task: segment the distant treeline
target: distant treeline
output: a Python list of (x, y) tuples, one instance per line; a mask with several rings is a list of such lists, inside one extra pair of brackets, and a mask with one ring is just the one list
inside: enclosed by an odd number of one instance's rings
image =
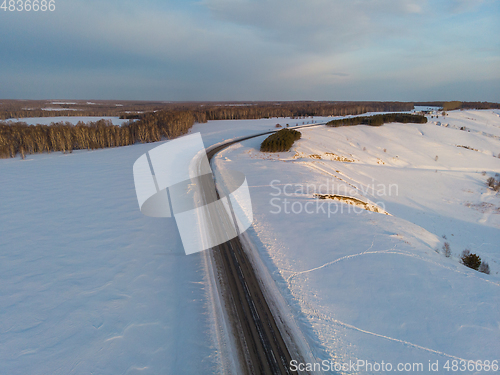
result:
[(0, 158), (15, 157), (18, 153), (23, 158), (28, 154), (58, 151), (69, 152), (80, 149), (87, 149), (91, 150), (110, 147), (126, 146), (139, 142), (143, 143), (159, 141), (163, 139), (171, 139), (186, 133), (192, 126), (195, 120), (192, 113), (185, 111), (166, 111), (152, 113), (137, 121), (125, 123), (121, 126), (113, 125), (110, 121), (102, 120), (86, 124), (82, 123), (74, 124), (61, 122), (48, 125), (40, 125), (30, 126), (23, 122), (11, 123), (0, 122)]
[[(163, 139), (172, 139), (186, 133), (196, 121), (201, 123), (211, 120), (234, 119), (253, 119), (275, 117), (289, 117), (328, 116), (358, 114), (370, 111), (405, 111), (413, 108), (413, 103), (387, 102), (262, 102), (240, 103), (170, 103), (148, 102), (124, 102), (104, 101), (67, 103), (50, 101), (32, 101), (4, 100), (0, 103), (0, 118), (11, 118), (60, 116), (61, 121), (50, 125), (41, 125), (29, 126), (25, 123), (0, 122), (0, 158), (14, 157), (19, 154), (23, 159), (27, 154), (57, 151), (69, 152), (80, 149), (94, 149), (129, 145), (139, 142), (143, 143), (159, 141)], [(113, 115), (136, 120), (119, 126), (103, 120), (86, 124), (82, 123), (75, 125), (65, 121), (62, 115), (71, 116)], [(85, 108), (78, 111), (48, 111), (40, 109), (53, 107), (74, 109)]]
[[(211, 120), (242, 119), (254, 119), (280, 117), (300, 118), (314, 116), (332, 116), (355, 115), (370, 112), (405, 111), (413, 110), (414, 106), (413, 103), (391, 102), (270, 102), (262, 102), (249, 104), (216, 104), (212, 103), (200, 104), (185, 104), (184, 109), (192, 112), (197, 122), (202, 123)], [(131, 114), (123, 114), (120, 118), (129, 119), (142, 118), (145, 114)]]
[[(62, 121), (65, 116), (119, 116), (125, 113), (150, 112), (167, 109), (166, 104), (159, 102), (119, 101), (65, 101), (43, 100), (0, 100), (0, 119), (10, 119), (32, 117), (61, 117)], [(177, 109), (173, 106), (168, 109)]]
[[(0, 119), (35, 117), (94, 116), (116, 116), (124, 118), (140, 118), (149, 113), (167, 111), (192, 111), (197, 121), (202, 122), (209, 120), (236, 119), (251, 119), (277, 117), (337, 116), (350, 115), (356, 115), (368, 112), (396, 112), (412, 110), (414, 105), (436, 106), (443, 107), (445, 103), (457, 103), (455, 102), (420, 102), (416, 103), (402, 102), (348, 102), (336, 101), (254, 102), (163, 102), (94, 100), (90, 101), (82, 100), (67, 101), (47, 100), (0, 100)], [(462, 109), (485, 109), (500, 108), (500, 103), (480, 102), (459, 102)]]
[(396, 113), (387, 113), (389, 114), (384, 114), (369, 116), (362, 116), (333, 120), (327, 123), (328, 126), (337, 127), (343, 126), (360, 125), (380, 126), (386, 123), (398, 122), (401, 123), (427, 123), (427, 119), (425, 116), (419, 115)]
[(450, 101), (447, 102), (416, 102), (414, 106), (422, 106), (441, 107), (445, 110), (468, 109), (500, 109), (500, 103), (484, 102), (470, 102)]
[(290, 102), (157, 102), (119, 101), (52, 101), (0, 100), (0, 119), (35, 117), (93, 116), (117, 116), (130, 119), (143, 117), (148, 113), (164, 111), (191, 111), (200, 123), (209, 120), (238, 119), (251, 119), (275, 117), (335, 116), (339, 115), (358, 114), (369, 112), (392, 111), (407, 111), (413, 109), (413, 103), (391, 102), (323, 102), (302, 101)]
[(274, 133), (266, 138), (261, 144), (260, 151), (265, 152), (282, 152), (287, 151), (291, 148), (295, 141), (301, 138), (301, 132), (294, 130), (285, 128)]
[(450, 101), (452, 102), (447, 102), (443, 103), (443, 111), (449, 111), (459, 109), (463, 108), (462, 107), (462, 102), (458, 101)]

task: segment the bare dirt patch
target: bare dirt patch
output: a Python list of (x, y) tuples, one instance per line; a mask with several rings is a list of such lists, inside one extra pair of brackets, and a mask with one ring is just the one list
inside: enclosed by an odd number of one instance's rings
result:
[(327, 152), (324, 154), (331, 160), (345, 162), (355, 162), (355, 160), (350, 158), (345, 157), (341, 155), (336, 155), (335, 153)]
[(475, 204), (468, 202), (464, 204), (466, 205), (465, 206), (476, 210), (482, 213), (487, 213), (500, 214), (500, 207), (497, 206), (491, 203), (484, 202)]
[(363, 209), (371, 212), (382, 213), (380, 214), (391, 215), (383, 209), (371, 203), (365, 202), (359, 199), (352, 197), (340, 195), (332, 194), (315, 194), (314, 196), (320, 199), (328, 199), (352, 205)]

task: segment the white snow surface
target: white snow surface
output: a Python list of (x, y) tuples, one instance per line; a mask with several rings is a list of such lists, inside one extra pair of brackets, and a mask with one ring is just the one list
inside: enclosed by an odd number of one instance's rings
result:
[(45, 108), (41, 108), (41, 110), (52, 111), (75, 111), (79, 109), (71, 108), (72, 109), (68, 108), (52, 107), (47, 107)]
[[(26, 159), (0, 159), (0, 374), (187, 374), (224, 373), (232, 369), (230, 342), (223, 331), (219, 302), (213, 300), (210, 266), (205, 252), (186, 256), (174, 219), (148, 218), (140, 212), (134, 187), (132, 167), (137, 158), (163, 142), (91, 151), (82, 150), (67, 154), (59, 153), (28, 155)], [(202, 131), (206, 147), (225, 139), (255, 133), (289, 119), (218, 121), (195, 125), (191, 132)], [(55, 121), (96, 121), (95, 117), (52, 117), (32, 119), (32, 123), (48, 123)]]
[(0, 159), (0, 374), (188, 374), (219, 373), (221, 367), (203, 253), (185, 256), (174, 219), (147, 218), (139, 210), (133, 182), (132, 167), (137, 158), (158, 143), (92, 151), (76, 151), (71, 154), (58, 153), (30, 155), (25, 159)]
[[(257, 249), (268, 274), (287, 303), (317, 360), (330, 359), (342, 363), (358, 359), (390, 362), (424, 362), (460, 358), (476, 360), (498, 359), (500, 353), (499, 242), (499, 196), (485, 187), (485, 179), (500, 171), (500, 140), (496, 137), (500, 122), (500, 111), (456, 111), (426, 124), (391, 124), (380, 127), (312, 128), (301, 130), (303, 137), (288, 153), (264, 154), (257, 151), (264, 136), (235, 145), (216, 156), (216, 167), (235, 169), (245, 173), (250, 187), (255, 224), (246, 233)], [(174, 219), (147, 218), (139, 212), (133, 184), (132, 165), (137, 158), (159, 143), (93, 151), (76, 151), (71, 154), (55, 153), (0, 160), (0, 286), (0, 373), (17, 374), (159, 374), (221, 373), (225, 367), (217, 342), (222, 334), (215, 322), (214, 304), (210, 297), (205, 253), (185, 256)], [(311, 192), (300, 192), (289, 197), (272, 195), (289, 183), (286, 192), (293, 192), (303, 184), (323, 185), (317, 192), (348, 194), (383, 206), (392, 216), (353, 210), (352, 206), (342, 205), (343, 213), (273, 213), (277, 208), (269, 202), (274, 197), (304, 204), (316, 201)], [(201, 132), (206, 147), (230, 139), (291, 124), (329, 119), (302, 119), (227, 120), (196, 124), (190, 132)], [(467, 246), (490, 264), (490, 276), (468, 269), (459, 263), (458, 254)], [(397, 184), (397, 194), (378, 194), (377, 188)], [(445, 258), (441, 249), (445, 240), (451, 244), (452, 258)], [(355, 162), (337, 162), (339, 155)], [(479, 151), (469, 150), (456, 145), (468, 146)]]
[[(427, 374), (429, 362), (439, 361), (439, 373), (448, 373), (442, 366), (454, 360), (500, 360), (500, 195), (487, 188), (486, 179), (500, 172), (500, 132), (500, 110), (471, 111), (450, 111), (448, 116), (430, 119), (427, 124), (389, 124), (379, 127), (360, 126), (333, 128), (317, 127), (301, 130), (302, 138), (287, 152), (272, 154), (259, 152), (263, 136), (236, 144), (218, 154), (215, 161), (217, 168), (238, 170), (245, 173), (250, 187), (254, 216), (253, 227), (247, 231), (282, 296), (286, 299), (318, 362), (325, 360), (343, 365), (361, 360), (373, 363), (390, 363), (396, 368), (397, 364), (422, 363)], [(386, 209), (391, 216), (370, 212), (338, 202), (323, 212), (314, 196), (314, 192), (345, 195), (376, 203)], [(491, 274), (487, 275), (461, 265), (459, 256), (466, 247), (490, 264)], [(451, 245), (451, 257), (445, 258), (442, 247), (446, 241)], [(359, 373), (381, 373), (361, 367)], [(450, 126), (436, 126), (437, 120)], [(468, 146), (478, 151), (466, 149), (457, 145)], [(472, 131), (458, 130), (464, 126)]]
[(280, 130), (280, 128), (276, 128), (276, 124), (280, 124), (282, 128), (288, 124), (292, 128), (298, 125), (326, 122), (338, 117), (308, 117), (295, 119), (289, 118), (250, 119), (248, 120), (216, 120), (205, 123), (197, 123), (190, 129), (190, 133), (201, 132), (204, 143), (207, 148), (210, 146), (226, 140), (237, 138), (271, 130)]
[(435, 112), (443, 109), (441, 108), (443, 107), (431, 106), (414, 106), (414, 110), (412, 112), (426, 111)]
[(55, 117), (37, 117), (21, 118), (4, 120), (7, 122), (24, 122), (30, 125), (35, 125), (40, 124), (45, 125), (49, 125), (52, 123), (64, 122), (68, 122), (75, 125), (79, 122), (85, 123), (98, 121), (102, 119), (106, 120), (110, 120), (114, 125), (121, 125), (130, 120), (126, 119), (120, 119), (119, 117), (109, 116), (59, 116)]

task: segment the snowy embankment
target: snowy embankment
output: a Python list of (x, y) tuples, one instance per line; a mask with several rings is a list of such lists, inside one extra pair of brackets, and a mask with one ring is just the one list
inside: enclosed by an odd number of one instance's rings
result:
[(28, 156), (25, 161), (19, 158), (0, 160), (0, 286), (0, 374), (187, 374), (219, 372), (220, 360), (208, 291), (203, 253), (185, 256), (174, 219), (159, 219), (146, 217), (139, 211), (132, 174), (132, 165), (138, 157), (158, 144), (139, 145), (93, 151), (76, 151), (71, 154), (54, 153)]
[[(500, 111), (453, 111), (446, 118), (430, 119), (428, 124), (388, 124), (381, 127), (358, 126), (335, 128), (320, 127), (302, 130), (302, 137), (288, 153), (267, 154), (257, 151), (264, 137), (248, 140), (222, 151), (215, 160), (217, 167), (244, 171), (250, 187), (254, 212), (254, 226), (247, 231), (281, 294), (287, 301), (318, 360), (331, 360), (340, 365), (360, 360), (373, 364), (390, 363), (394, 371), (399, 363), (422, 364), (425, 371), (438, 360), (439, 373), (446, 373), (445, 364), (452, 366), (454, 360), (492, 361), (500, 359), (500, 195), (487, 188), (486, 179), (500, 172), (500, 139), (490, 136), (500, 134)], [(318, 199), (313, 194), (327, 194), (347, 196), (385, 209), (391, 216), (370, 212), (353, 205)], [(467, 248), (488, 263), (492, 274), (479, 273), (460, 264), (460, 253)], [(445, 242), (451, 247), (451, 257), (445, 257), (443, 249)], [(437, 121), (457, 126), (437, 126)], [(360, 373), (370, 373), (364, 368), (358, 368)], [(464, 126), (475, 131), (457, 130)]]

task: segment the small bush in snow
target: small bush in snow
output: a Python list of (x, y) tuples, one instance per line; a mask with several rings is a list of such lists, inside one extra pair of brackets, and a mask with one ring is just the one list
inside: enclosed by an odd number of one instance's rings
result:
[(451, 255), (451, 251), (450, 244), (447, 242), (445, 242), (442, 248), (443, 250), (444, 255), (449, 258)]
[(478, 255), (471, 253), (470, 254), (470, 250), (466, 249), (462, 252), (461, 261), (461, 262), (466, 266), (475, 270), (478, 270), (481, 264), (481, 259)]
[(490, 177), (488, 178), (486, 182), (487, 186), (493, 190), (495, 191), (499, 191), (500, 189), (500, 177), (497, 173), (496, 176), (498, 178)]
[(487, 262), (482, 262), (478, 269), (480, 273), (481, 272), (486, 274), (490, 274), (490, 270), (489, 266)]

